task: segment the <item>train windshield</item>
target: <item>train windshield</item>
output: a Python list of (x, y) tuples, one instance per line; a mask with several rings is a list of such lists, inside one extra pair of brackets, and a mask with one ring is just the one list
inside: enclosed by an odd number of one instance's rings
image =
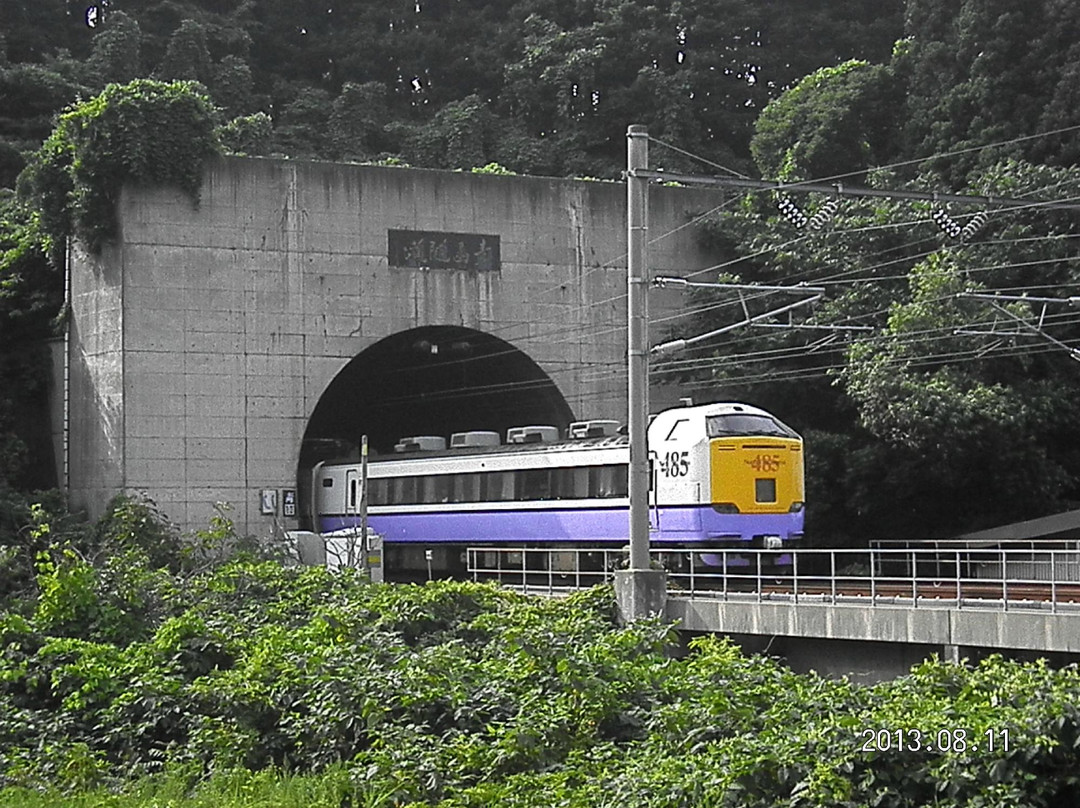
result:
[(755, 435), (797, 438), (797, 434), (787, 426), (770, 416), (744, 413), (731, 413), (706, 417), (707, 434), (709, 438), (731, 436), (746, 436)]

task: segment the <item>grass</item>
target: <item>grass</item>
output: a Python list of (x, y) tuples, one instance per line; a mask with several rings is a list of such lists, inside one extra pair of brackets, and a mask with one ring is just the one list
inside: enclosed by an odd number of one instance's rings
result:
[(14, 787), (0, 789), (0, 807), (5, 808), (340, 808), (344, 803), (359, 808), (377, 808), (391, 804), (389, 794), (379, 794), (365, 784), (354, 782), (342, 765), (318, 774), (292, 775), (269, 769), (258, 772), (239, 770), (220, 772), (193, 786), (190, 778), (182, 771), (137, 781), (119, 792), (102, 787), (72, 793), (64, 789), (39, 790)]

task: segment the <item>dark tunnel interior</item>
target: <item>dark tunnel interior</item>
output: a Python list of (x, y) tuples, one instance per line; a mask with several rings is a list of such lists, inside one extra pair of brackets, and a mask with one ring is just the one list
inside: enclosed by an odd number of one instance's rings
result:
[(403, 436), (438, 435), (447, 437), (454, 432), (473, 430), (494, 430), (504, 436), (508, 427), (548, 423), (564, 430), (574, 416), (554, 382), (532, 359), (506, 341), (486, 333), (458, 326), (425, 326), (396, 334), (375, 343), (352, 360), (333, 380), (318, 402), (306, 429), (298, 470), (301, 477), (320, 460), (356, 459), (361, 436), (367, 433), (370, 453), (388, 453)]

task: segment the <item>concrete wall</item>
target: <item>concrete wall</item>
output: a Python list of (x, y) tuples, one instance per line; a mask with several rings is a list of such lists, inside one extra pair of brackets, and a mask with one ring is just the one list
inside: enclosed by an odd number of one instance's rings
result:
[(851, 604), (742, 602), (677, 596), (668, 598), (664, 614), (686, 631), (730, 634), (749, 651), (763, 650), (762, 643), (774, 654), (785, 656), (796, 670), (814, 669), (828, 675), (845, 674), (864, 682), (904, 674), (913, 664), (935, 652), (944, 659), (977, 658), (993, 652), (1022, 657), (1034, 653), (1075, 661), (1080, 652), (1080, 612), (1052, 613), (1048, 610), (961, 609), (940, 607), (869, 606)]
[[(351, 359), (383, 337), (423, 325), (462, 325), (499, 336), (530, 356), (555, 382), (578, 418), (625, 416), (625, 186), (620, 184), (230, 157), (210, 167), (198, 205), (171, 188), (128, 188), (120, 202), (121, 239), (97, 258), (77, 252), (73, 261), (71, 498), (98, 513), (110, 494), (122, 489), (144, 489), (183, 528), (205, 525), (215, 501), (229, 501), (239, 529), (258, 533), (295, 524), (259, 514), (258, 490), (294, 487), (299, 446), (309, 417), (325, 388)], [(387, 258), (388, 228), (500, 235), (502, 270), (486, 272), (390, 268)], [(650, 261), (655, 273), (685, 274), (709, 265), (686, 221), (722, 201), (716, 191), (662, 188), (652, 192)], [(666, 291), (653, 312), (681, 305), (680, 294)], [(657, 390), (657, 402), (675, 402), (677, 390)]]
[(96, 516), (110, 497), (124, 488), (126, 452), (125, 416), (123, 251), (109, 246), (99, 258), (75, 252), (71, 282), (70, 361), (69, 468), (69, 497), (74, 507), (87, 507)]

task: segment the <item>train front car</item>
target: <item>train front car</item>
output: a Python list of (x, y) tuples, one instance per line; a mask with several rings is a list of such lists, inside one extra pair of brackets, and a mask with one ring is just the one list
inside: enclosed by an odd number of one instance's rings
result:
[(655, 525), (660, 542), (689, 546), (693, 543), (716, 548), (747, 547), (778, 550), (803, 536), (804, 508), (804, 475), (803, 444), (800, 436), (768, 412), (746, 404), (724, 403), (668, 410), (656, 416), (649, 428), (649, 443), (656, 482)]

